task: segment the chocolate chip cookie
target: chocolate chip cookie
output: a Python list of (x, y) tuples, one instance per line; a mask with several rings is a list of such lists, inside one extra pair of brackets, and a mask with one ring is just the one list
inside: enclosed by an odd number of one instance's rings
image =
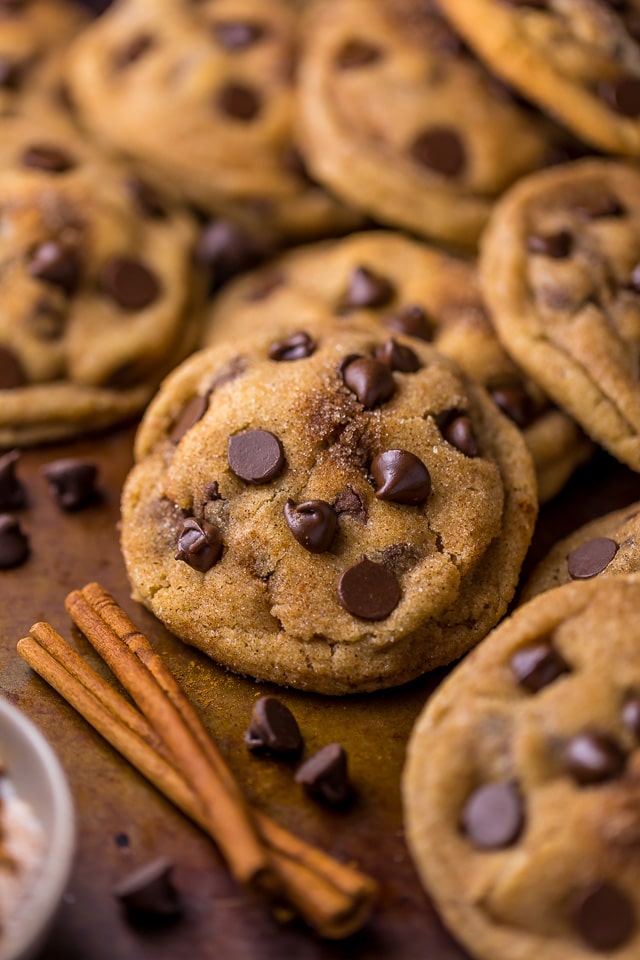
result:
[(565, 585), (534, 599), (497, 628), (441, 685), (419, 718), (410, 741), (403, 785), (408, 843), (423, 882), (449, 928), (473, 956), (487, 960), (590, 960), (598, 956), (635, 960), (640, 953), (640, 866), (635, 855), (640, 834), (640, 631), (637, 614), (640, 597), (640, 576), (625, 575)]
[(555, 402), (580, 423), (587, 433), (633, 469), (640, 470), (640, 173), (636, 168), (612, 161), (584, 160), (526, 177), (499, 201), (483, 239), (480, 264), (483, 293), (500, 339), (515, 360)]
[(333, 694), (372, 690), (400, 683), (459, 656), (482, 637), (502, 615), (513, 592), (537, 511), (532, 463), (519, 431), (454, 363), (418, 340), (345, 330), (337, 334), (318, 332), (298, 336), (292, 349), (268, 333), (201, 351), (168, 377), (146, 414), (136, 440), (136, 464), (125, 484), (122, 505), (122, 548), (133, 592), (174, 633), (232, 669), (278, 683)]
[(461, 35), (496, 74), (549, 113), (586, 142), (601, 150), (632, 157), (640, 157), (640, 3), (636, 0), (507, 0), (438, 0), (443, 11)]
[(312, 172), (333, 191), (382, 222), (449, 243), (473, 248), (485, 223), (494, 198), (519, 176), (549, 162), (558, 133), (531, 110), (524, 109), (487, 73), (446, 25), (431, 0), (322, 0), (313, 6), (304, 28), (305, 50), (300, 66), (300, 126), (303, 148)]
[(64, 123), (19, 116), (4, 118), (0, 156), (0, 447), (42, 442), (106, 426), (139, 412), (154, 392), (161, 377), (194, 347), (202, 317), (202, 285), (193, 274), (192, 249), (197, 229), (191, 217), (165, 192), (134, 174), (130, 167), (102, 157)]
[(176, 0), (164, 3), (160, 17), (156, 0), (127, 0), (112, 7), (77, 40), (70, 53), (67, 78), (73, 101), (84, 124), (109, 146), (118, 148), (166, 176), (183, 195), (213, 216), (223, 216), (272, 240), (320, 236), (349, 230), (363, 219), (311, 182), (294, 141), (295, 73), (298, 11), (284, 0), (208, 0), (198, 3)]
[(466, 372), (481, 381), (501, 409), (522, 429), (536, 467), (540, 501), (546, 501), (559, 491), (575, 468), (590, 456), (592, 445), (570, 417), (552, 407), (539, 388), (512, 363), (499, 343), (481, 299), (474, 265), (397, 233), (377, 230), (290, 251), (264, 268), (232, 283), (215, 299), (209, 314), (205, 339), (212, 344), (265, 328), (284, 340), (307, 325), (320, 324), (322, 328), (353, 326), (386, 331), (391, 336), (397, 333), (432, 342), (437, 349), (456, 360)]

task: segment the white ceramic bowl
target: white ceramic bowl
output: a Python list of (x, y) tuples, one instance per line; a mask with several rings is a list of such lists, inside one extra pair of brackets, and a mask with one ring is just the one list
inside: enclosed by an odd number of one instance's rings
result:
[(46, 844), (41, 868), (26, 892), (25, 909), (20, 911), (21, 921), (7, 938), (0, 935), (0, 960), (26, 960), (34, 955), (42, 944), (62, 898), (71, 868), (75, 843), (75, 825), (72, 799), (65, 775), (55, 754), (39, 729), (22, 713), (6, 700), (0, 697), (0, 760), (4, 766), (19, 798), (25, 801), (43, 826)]

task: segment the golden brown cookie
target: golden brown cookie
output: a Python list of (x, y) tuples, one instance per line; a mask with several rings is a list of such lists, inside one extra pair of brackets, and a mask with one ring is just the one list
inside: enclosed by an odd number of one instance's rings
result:
[(138, 413), (154, 392), (161, 377), (194, 347), (202, 320), (202, 284), (193, 273), (192, 252), (196, 231), (192, 218), (166, 193), (137, 177), (128, 166), (104, 158), (63, 123), (17, 116), (3, 119), (0, 158), (0, 446), (41, 442), (102, 427)]
[(572, 419), (551, 406), (537, 386), (520, 372), (501, 348), (479, 294), (475, 265), (396, 233), (377, 230), (290, 251), (260, 270), (234, 281), (214, 301), (207, 320), (205, 343), (217, 343), (267, 328), (276, 336), (284, 336), (311, 324), (364, 327), (412, 336), (432, 342), (437, 349), (456, 360), (464, 370), (482, 383), (502, 410), (522, 429), (536, 467), (540, 501), (548, 500), (560, 490), (576, 467), (590, 456), (592, 446)]
[(636, 0), (524, 0), (438, 0), (443, 11), (462, 36), (495, 73), (588, 143), (604, 151), (635, 157), (640, 155), (640, 3)]
[(225, 217), (277, 239), (312, 237), (347, 231), (362, 219), (309, 180), (293, 141), (294, 83), (298, 12), (283, 0), (207, 0), (198, 4), (182, 0), (120, 0), (78, 39), (69, 56), (67, 79), (81, 121), (108, 146), (120, 149), (169, 179), (184, 196), (212, 215)]
[(501, 342), (516, 361), (560, 407), (611, 453), (637, 471), (640, 467), (640, 377), (638, 360), (640, 342), (640, 172), (632, 166), (605, 160), (585, 160), (526, 177), (498, 202), (482, 242), (480, 268), (483, 293)]
[(496, 196), (521, 175), (549, 162), (558, 136), (554, 128), (531, 110), (524, 109), (484, 70), (443, 21), (433, 2), (422, 0), (318, 0), (304, 24), (305, 48), (299, 70), (301, 143), (313, 174), (341, 197), (389, 225), (404, 228), (425, 237), (467, 247), (474, 247)]
[(480, 960), (593, 960), (597, 957), (636, 960), (640, 953), (640, 866), (636, 854), (640, 825), (640, 630), (637, 612), (640, 601), (640, 577), (631, 575), (565, 585), (528, 603), (500, 625), (440, 686), (417, 721), (410, 740), (403, 784), (407, 839), (422, 881), (453, 935)]
[(427, 344), (399, 336), (391, 355), (385, 335), (346, 330), (298, 337), (294, 348), (266, 333), (195, 354), (167, 379), (145, 416), (136, 441), (136, 465), (126, 481), (122, 504), (122, 548), (134, 595), (175, 633), (231, 669), (282, 684), (333, 694), (372, 690), (401, 683), (463, 654), (502, 616), (513, 592), (536, 515), (534, 470), (520, 433), (458, 367)]

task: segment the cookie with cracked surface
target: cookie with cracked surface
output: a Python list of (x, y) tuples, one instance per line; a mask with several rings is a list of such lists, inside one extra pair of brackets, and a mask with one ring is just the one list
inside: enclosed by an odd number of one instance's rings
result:
[(430, 699), (411, 736), (402, 784), (408, 843), (423, 883), (453, 934), (480, 960), (591, 960), (598, 956), (635, 960), (640, 950), (640, 866), (635, 855), (640, 834), (640, 630), (637, 613), (640, 596), (640, 576), (628, 575), (564, 585), (531, 601), (502, 623), (453, 672)]
[(107, 145), (120, 149), (161, 173), (193, 203), (214, 216), (222, 216), (272, 240), (323, 236), (346, 231), (362, 223), (362, 216), (338, 202), (310, 180), (294, 144), (295, 71), (298, 12), (284, 0), (207, 0), (196, 4), (182, 0), (163, 0), (161, 17), (157, 0), (125, 0), (109, 10), (78, 39), (71, 49), (67, 65), (67, 80), (76, 109), (85, 125)]
[(299, 68), (301, 142), (311, 170), (328, 187), (381, 222), (457, 246), (474, 247), (496, 196), (523, 174), (548, 163), (560, 137), (548, 121), (519, 105), (485, 70), (446, 25), (430, 0), (324, 0), (313, 7), (305, 24), (305, 48)]
[(591, 521), (554, 545), (532, 573), (521, 594), (521, 601), (525, 602), (540, 593), (572, 581), (640, 572), (640, 503), (635, 503)]
[(409, 370), (375, 358), (386, 336), (349, 330), (336, 335), (317, 331), (299, 354), (284, 356), (269, 333), (200, 351), (169, 377), (147, 411), (136, 440), (136, 465), (126, 481), (122, 505), (122, 548), (134, 595), (177, 635), (234, 670), (282, 684), (332, 694), (372, 690), (398, 684), (457, 657), (480, 639), (504, 612), (515, 585), (537, 512), (532, 464), (520, 433), (455, 364), (424, 343), (397, 338), (414, 361)]
[(193, 220), (170, 195), (136, 176), (127, 165), (104, 158), (63, 123), (18, 116), (4, 119), (0, 153), (0, 447), (43, 442), (100, 428), (138, 413), (153, 395), (162, 376), (194, 347), (202, 319), (202, 303), (197, 303), (199, 284), (192, 267), (192, 249), (197, 230)]
[(442, 10), (462, 36), (496, 74), (555, 118), (584, 141), (603, 151), (634, 157), (640, 156), (640, 3), (636, 0), (486, 0), (438, 0)]
[(584, 160), (530, 176), (513, 187), (497, 205), (483, 239), (480, 262), (483, 293), (501, 341), (517, 363), (600, 444), (633, 469), (640, 470), (640, 171), (626, 164), (602, 160)]
[(267, 328), (283, 341), (283, 350), (303, 349), (302, 343), (290, 343), (289, 338), (306, 326), (319, 324), (321, 328), (354, 326), (385, 331), (432, 342), (437, 349), (456, 360), (466, 372), (481, 382), (504, 412), (522, 429), (536, 467), (540, 501), (548, 500), (560, 490), (576, 467), (590, 456), (592, 445), (570, 417), (550, 405), (538, 387), (515, 366), (499, 343), (479, 293), (475, 265), (397, 233), (378, 231), (355, 234), (343, 239), (291, 250), (265, 267), (230, 284), (214, 300), (206, 323), (205, 340), (212, 344)]

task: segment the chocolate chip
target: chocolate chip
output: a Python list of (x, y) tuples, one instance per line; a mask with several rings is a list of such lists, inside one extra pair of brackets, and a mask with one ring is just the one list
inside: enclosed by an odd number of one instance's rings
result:
[(25, 487), (16, 475), (16, 466), (20, 458), (19, 452), (12, 450), (0, 456), (0, 511), (19, 509), (25, 505), (27, 500)]
[(155, 41), (151, 35), (142, 33), (136, 36), (114, 53), (113, 60), (114, 67), (118, 70), (123, 70), (138, 60), (154, 46)]
[(343, 805), (352, 795), (352, 787), (349, 779), (347, 755), (343, 747), (337, 742), (326, 746), (320, 750), (302, 764), (295, 774), (295, 781), (302, 785), (311, 796), (333, 806)]
[(596, 731), (588, 731), (577, 735), (568, 742), (564, 751), (564, 764), (567, 771), (579, 785), (589, 785), (601, 783), (618, 777), (624, 769), (626, 762), (626, 756), (616, 741), (606, 734)]
[(233, 473), (241, 479), (252, 484), (265, 484), (280, 475), (285, 465), (285, 456), (281, 442), (273, 433), (263, 430), (248, 430), (229, 437), (228, 446), (228, 462)]
[(542, 641), (524, 646), (514, 653), (510, 662), (511, 669), (518, 683), (531, 693), (536, 693), (570, 671), (568, 665), (562, 657), (552, 646), (549, 642)]
[(24, 386), (27, 382), (26, 374), (17, 355), (7, 347), (0, 345), (0, 390), (6, 390), (15, 389)]
[(212, 30), (217, 40), (227, 50), (243, 50), (255, 44), (265, 36), (265, 29), (263, 25), (256, 22), (236, 20), (218, 22), (212, 25)]
[(175, 559), (186, 562), (192, 568), (200, 572), (205, 573), (219, 561), (223, 548), (222, 538), (218, 528), (204, 520), (198, 521), (192, 517), (184, 520), (179, 534)]
[(297, 722), (291, 711), (280, 701), (274, 697), (264, 696), (257, 700), (254, 705), (249, 726), (245, 735), (245, 742), (248, 748), (253, 752), (267, 751), (275, 754), (289, 755), (298, 753), (303, 745), (303, 739)]
[(286, 145), (282, 153), (282, 164), (284, 169), (289, 173), (308, 186), (313, 183), (313, 181), (300, 150), (292, 143)]
[(116, 846), (122, 849), (126, 849), (130, 846), (130, 842), (129, 837), (126, 833), (122, 832), (114, 835), (114, 842)]
[(274, 269), (262, 274), (257, 278), (246, 295), (247, 302), (258, 302), (268, 298), (270, 294), (282, 286), (285, 282), (284, 274)]
[(390, 369), (384, 364), (372, 358), (358, 357), (347, 364), (343, 370), (343, 380), (348, 389), (355, 394), (358, 400), (367, 410), (390, 399), (396, 389), (396, 384)]
[(129, 311), (137, 311), (145, 308), (156, 300), (160, 292), (160, 285), (155, 275), (143, 264), (137, 260), (126, 256), (116, 256), (105, 262), (100, 275), (100, 285), (104, 293), (123, 309)]
[(632, 693), (627, 696), (622, 708), (621, 715), (622, 722), (635, 737), (640, 740), (640, 695), (636, 693)]
[(576, 213), (589, 219), (617, 218), (623, 216), (626, 212), (625, 208), (616, 198), (609, 194), (596, 192), (583, 198), (574, 207)]
[(457, 177), (466, 167), (467, 160), (465, 147), (458, 133), (449, 127), (432, 127), (422, 132), (415, 138), (410, 147), (411, 157), (419, 164), (447, 177)]
[(472, 423), (468, 415), (454, 411), (448, 411), (435, 418), (445, 440), (466, 456), (472, 458), (478, 456), (479, 450)]
[(172, 443), (178, 444), (182, 438), (196, 423), (200, 421), (207, 411), (209, 402), (209, 393), (193, 397), (186, 405), (173, 425), (169, 434), (169, 438)]
[(382, 55), (380, 48), (368, 42), (356, 39), (352, 39), (344, 43), (336, 55), (335, 62), (338, 68), (343, 69), (350, 69), (359, 68), (370, 65), (379, 61)]
[(67, 319), (67, 309), (63, 298), (54, 299), (47, 296), (42, 296), (36, 302), (25, 318), (25, 323), (28, 327), (30, 335), (44, 341), (57, 341), (64, 335)]
[(429, 472), (423, 461), (410, 452), (402, 450), (388, 450), (377, 455), (372, 461), (370, 470), (376, 485), (376, 498), (408, 505), (420, 505), (427, 501), (431, 488), (431, 480)]
[(569, 575), (572, 579), (588, 579), (597, 575), (606, 569), (615, 556), (618, 550), (618, 543), (608, 538), (596, 538), (581, 545), (570, 552), (567, 556), (567, 568)]
[(575, 927), (585, 942), (591, 949), (602, 952), (607, 952), (618, 949), (627, 943), (635, 933), (637, 924), (633, 902), (627, 895), (616, 886), (606, 881), (596, 884), (583, 894), (574, 917)]
[(315, 352), (317, 345), (310, 335), (303, 331), (292, 334), (284, 340), (273, 342), (269, 348), (268, 354), (269, 358), (275, 361), (294, 361), (306, 358), (310, 356)]
[(525, 813), (521, 794), (516, 783), (508, 782), (486, 784), (476, 789), (468, 798), (462, 812), (461, 821), (462, 831), (474, 845), (482, 849), (490, 850), (506, 848), (517, 842), (524, 827)]
[(122, 902), (129, 913), (173, 919), (182, 913), (179, 897), (172, 881), (173, 864), (163, 856), (135, 870), (113, 887), (113, 895)]
[(29, 274), (33, 277), (59, 287), (69, 294), (76, 288), (79, 280), (81, 268), (81, 260), (78, 250), (74, 247), (66, 245), (58, 241), (46, 241), (38, 246), (32, 251), (28, 267)]
[(200, 234), (195, 253), (196, 261), (202, 266), (208, 267), (212, 272), (212, 276), (215, 287), (219, 286), (238, 273), (255, 266), (263, 260), (268, 253), (268, 247), (250, 235), (238, 225), (226, 220), (214, 220), (205, 226)]
[(496, 386), (490, 390), (491, 397), (500, 410), (519, 427), (523, 428), (530, 424), (534, 418), (534, 406), (530, 397), (521, 385), (506, 385)]
[(365, 503), (353, 487), (349, 486), (337, 495), (334, 504), (334, 508), (337, 514), (346, 514), (352, 516), (362, 522), (366, 522), (368, 518), (368, 511)]
[(0, 59), (0, 89), (16, 91), (19, 87), (23, 75), (24, 65), (3, 55)]
[(98, 472), (96, 464), (92, 462), (75, 458), (65, 458), (47, 464), (41, 469), (59, 506), (68, 511), (74, 511), (96, 503), (101, 498), (96, 486)]
[(215, 501), (223, 499), (219, 489), (219, 485), (218, 481), (210, 481), (205, 488), (204, 495), (205, 501)]
[(220, 110), (230, 118), (244, 122), (250, 122), (259, 114), (262, 105), (260, 95), (251, 87), (239, 82), (229, 82), (218, 91), (216, 103)]
[(284, 513), (287, 524), (295, 539), (307, 550), (312, 553), (322, 553), (329, 550), (333, 542), (337, 529), (337, 514), (333, 507), (327, 502), (320, 500), (307, 501), (296, 505), (294, 501), (290, 499), (285, 504)]
[(601, 81), (598, 87), (598, 93), (602, 100), (617, 113), (627, 117), (636, 117), (640, 115), (640, 77), (630, 74), (626, 74), (614, 79), (609, 79)]
[(130, 177), (126, 182), (126, 187), (136, 206), (140, 213), (149, 218), (154, 219), (164, 219), (166, 216), (166, 210), (163, 202), (156, 188), (151, 186), (148, 182), (138, 177)]
[(393, 331), (429, 342), (433, 339), (434, 331), (433, 326), (428, 320), (425, 310), (417, 305), (407, 305), (394, 314), (390, 315), (385, 321), (386, 327)]
[(391, 338), (383, 344), (377, 347), (374, 354), (375, 358), (389, 367), (391, 370), (401, 372), (416, 372), (421, 366), (420, 361), (416, 353), (408, 346), (399, 343), (393, 338)]
[(22, 529), (17, 519), (10, 514), (0, 514), (0, 569), (7, 569), (19, 566), (25, 562), (30, 552), (29, 538)]
[(368, 308), (384, 306), (394, 297), (395, 289), (391, 282), (381, 275), (365, 267), (361, 266), (354, 269), (350, 275), (347, 292), (344, 299), (344, 306), (348, 309)]
[(527, 248), (529, 252), (549, 257), (553, 259), (564, 259), (570, 255), (573, 245), (573, 237), (568, 231), (560, 231), (554, 234), (544, 235), (533, 234), (529, 236), (527, 240)]
[(42, 143), (32, 145), (23, 150), (21, 161), (23, 166), (51, 173), (63, 173), (75, 167), (75, 161), (69, 154), (57, 147), (52, 145)]
[(338, 585), (338, 594), (341, 605), (351, 614), (362, 619), (374, 621), (386, 619), (397, 606), (401, 598), (400, 586), (394, 574), (381, 564), (374, 562), (363, 556), (359, 562), (345, 571), (340, 578)]

